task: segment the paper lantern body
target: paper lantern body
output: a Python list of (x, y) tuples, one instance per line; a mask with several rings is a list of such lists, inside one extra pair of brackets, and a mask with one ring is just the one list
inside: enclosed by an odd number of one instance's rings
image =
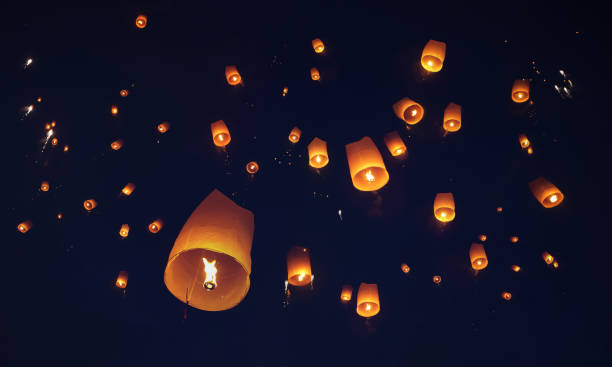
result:
[(111, 114), (113, 115), (117, 115), (118, 113), (118, 107), (114, 106), (112, 106), (111, 109)]
[(409, 98), (403, 98), (397, 102), (393, 105), (393, 109), (396, 116), (410, 125), (416, 124), (421, 121), (424, 115), (424, 110), (422, 106)]
[[(201, 310), (214, 311), (226, 310), (234, 307), (244, 299), (250, 287), (251, 259), (250, 255), (254, 230), (254, 218), (253, 213), (237, 205), (215, 188), (193, 212), (181, 230), (170, 253), (164, 276), (164, 281), (169, 291), (182, 302), (187, 302), (191, 306)], [(203, 258), (215, 262), (218, 271), (216, 275), (217, 285), (213, 290), (207, 290), (203, 285), (204, 276), (203, 265)]]
[(320, 80), (320, 75), (319, 70), (315, 67), (314, 67), (310, 69), (310, 73), (311, 77), (312, 80), (316, 81)]
[(380, 304), (378, 292), (377, 284), (373, 284), (361, 283), (357, 295), (357, 306), (356, 311), (360, 316), (365, 317), (371, 317), (379, 313), (380, 309)]
[(545, 250), (542, 254), (542, 257), (546, 264), (550, 264), (549, 265), (553, 263), (555, 259), (554, 258), (551, 254), (546, 251)]
[(361, 191), (375, 191), (385, 186), (389, 180), (389, 175), (387, 171), (381, 155), (376, 146), (370, 138), (365, 136), (361, 140), (345, 145), (350, 174), (354, 187)]
[(51, 141), (51, 145), (54, 146), (56, 146), (58, 144), (58, 140), (57, 138), (53, 138)]
[(45, 192), (49, 191), (49, 185), (48, 181), (42, 181), (40, 188), (41, 191)]
[(126, 238), (129, 234), (129, 232), (130, 228), (128, 224), (122, 224), (121, 228), (120, 229), (119, 233), (121, 237)]
[(487, 267), (488, 261), (484, 248), (483, 244), (473, 243), (470, 248), (469, 253), (470, 261), (473, 269), (477, 270), (481, 270)]
[(502, 296), (503, 299), (507, 301), (511, 300), (512, 296), (513, 295), (509, 292), (502, 292), (501, 296)]
[(421, 64), (426, 71), (434, 72), (438, 72), (442, 69), (445, 58), (446, 48), (446, 43), (438, 41), (433, 40), (429, 40), (425, 46), (422, 53), (421, 60)]
[(451, 132), (455, 132), (460, 130), (462, 122), (461, 121), (461, 106), (451, 102), (445, 109), (444, 114), (443, 123), (443, 127), (445, 131)]
[(479, 234), (479, 239), (481, 242), (485, 242), (487, 240), (487, 236), (483, 234), (481, 234), (480, 236)]
[(120, 96), (123, 97), (127, 97), (129, 93), (127, 90), (124, 89), (120, 91)]
[(122, 194), (128, 196), (130, 196), (134, 190), (135, 188), (135, 184), (131, 183), (127, 183), (121, 191)]
[(291, 131), (288, 138), (290, 142), (295, 143), (299, 142), (301, 135), (301, 131), (298, 127), (294, 127)]
[(325, 48), (324, 45), (324, 43), (318, 38), (312, 40), (312, 45), (315, 52), (318, 53), (318, 54), (323, 52)]
[(233, 86), (240, 84), (242, 81), (241, 75), (239, 74), (237, 69), (235, 65), (225, 66), (225, 73), (226, 79), (228, 83), (229, 84)]
[(327, 151), (327, 143), (320, 139), (315, 137), (312, 141), (308, 146), (309, 160), (309, 165), (315, 168), (323, 168), (329, 163), (329, 159)]
[(340, 297), (341, 301), (346, 302), (350, 301), (352, 297), (353, 287), (350, 285), (343, 285)]
[(120, 271), (115, 284), (117, 288), (124, 289), (127, 287), (128, 276), (128, 272), (123, 270), (121, 271)]
[(403, 263), (402, 265), (401, 263), (401, 269), (403, 273), (407, 274), (409, 273), (411, 269), (410, 268), (407, 264)]
[(525, 134), (520, 134), (519, 137), (519, 142), (521, 146), (521, 148), (526, 149), (530, 147), (530, 142), (526, 136)]
[(516, 265), (512, 265), (511, 269), (515, 272), (519, 272), (521, 270), (520, 266)]
[(152, 223), (149, 224), (148, 229), (151, 233), (155, 234), (159, 232), (163, 227), (163, 220), (159, 219), (155, 219)]
[(135, 22), (136, 26), (140, 29), (144, 29), (146, 27), (148, 19), (147, 18), (145, 15), (138, 15)]
[(525, 79), (518, 79), (520, 80), (515, 80), (512, 88), (512, 92), (511, 97), (514, 102), (518, 103), (522, 103), (528, 101), (530, 97), (529, 91), (530, 87), (529, 81)]
[(293, 246), (287, 254), (287, 262), (288, 280), (289, 284), (296, 286), (304, 286), (310, 284), (312, 275), (310, 260), (310, 254), (308, 249), (300, 246)]
[(455, 219), (455, 207), (454, 198), (452, 193), (438, 193), (434, 200), (434, 214), (436, 219), (442, 222), (449, 222)]
[(28, 220), (18, 224), (17, 228), (19, 232), (24, 233), (28, 232), (31, 228), (32, 226), (32, 222)]
[(253, 161), (246, 164), (246, 171), (250, 174), (254, 174), (258, 172), (259, 168), (259, 166), (257, 162)]
[(111, 149), (116, 150), (117, 150), (121, 149), (123, 145), (123, 140), (121, 139), (119, 139), (111, 143)]
[(169, 122), (164, 122), (162, 123), (161, 123), (157, 126), (157, 130), (162, 134), (166, 133), (170, 128), (170, 126), (171, 126)]
[(228, 128), (223, 120), (218, 120), (218, 121), (211, 123), (211, 130), (214, 144), (219, 147), (223, 147), (229, 144), (231, 137)]
[(399, 156), (405, 153), (407, 149), (402, 139), (397, 131), (393, 131), (388, 133), (384, 137), (384, 142), (392, 156)]
[(83, 205), (86, 210), (89, 211), (93, 210), (96, 206), (97, 208), (97, 203), (95, 199), (89, 199), (84, 201)]
[(436, 284), (440, 284), (442, 280), (441, 276), (437, 275), (433, 276), (433, 282)]
[(529, 183), (529, 187), (534, 197), (546, 208), (551, 208), (556, 206), (560, 204), (563, 200), (564, 196), (557, 187), (543, 177), (539, 177)]

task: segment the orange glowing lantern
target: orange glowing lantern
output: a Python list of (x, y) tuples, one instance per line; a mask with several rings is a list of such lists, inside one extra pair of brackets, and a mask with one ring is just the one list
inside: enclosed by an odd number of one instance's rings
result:
[(519, 137), (519, 142), (521, 146), (521, 148), (525, 149), (530, 147), (530, 142), (526, 136), (525, 134), (520, 134)]
[(68, 152), (69, 150), (69, 146), (67, 145), (65, 145), (63, 149), (64, 152)]
[(211, 130), (214, 144), (219, 147), (223, 147), (229, 144), (231, 137), (228, 128), (223, 120), (218, 120), (218, 121), (211, 123)]
[(45, 126), (45, 130), (49, 130), (51, 129), (51, 125), (50, 123), (46, 123)]
[(127, 97), (129, 93), (128, 90), (124, 89), (123, 88), (120, 92), (120, 96), (123, 97)]
[(438, 193), (434, 200), (434, 214), (437, 220), (441, 222), (449, 222), (455, 219), (455, 207), (454, 198), (452, 193)]
[(113, 115), (117, 115), (118, 113), (118, 107), (116, 106), (112, 106), (111, 109), (111, 114)]
[(259, 168), (259, 166), (257, 162), (253, 161), (246, 164), (246, 171), (250, 174), (254, 174), (258, 172)]
[(350, 285), (343, 285), (340, 297), (341, 301), (346, 302), (350, 301), (352, 297), (353, 287)]
[(53, 138), (51, 141), (52, 146), (56, 146), (58, 143), (59, 142), (57, 138)]
[(551, 208), (556, 206), (560, 204), (563, 200), (564, 196), (557, 187), (544, 178), (540, 177), (530, 182), (529, 183), (529, 187), (534, 197), (546, 208)]
[(407, 274), (409, 273), (411, 269), (407, 264), (403, 263), (401, 265), (401, 269), (403, 273)]
[(530, 155), (534, 154), (533, 153), (533, 149), (531, 146), (527, 148), (527, 153)]
[(38, 97), (37, 100), (38, 103), (41, 103), (42, 101), (42, 97)]
[(500, 206), (501, 207), (497, 207), (496, 210), (499, 214), (500, 213), (503, 212), (503, 208)]
[(284, 98), (288, 93), (288, 87), (284, 87), (281, 94)]
[(434, 284), (438, 285), (440, 284), (442, 280), (441, 276), (437, 275), (435, 275), (434, 277), (433, 275), (433, 280)]
[(146, 27), (148, 19), (147, 18), (145, 15), (138, 15), (135, 22), (136, 26), (140, 29), (144, 29)]
[(310, 166), (317, 168), (323, 168), (329, 163), (329, 159), (327, 151), (327, 143), (320, 139), (315, 137), (309, 145), (308, 144), (309, 162)]
[(546, 264), (552, 264), (555, 260), (553, 256), (549, 253), (546, 251), (545, 250), (542, 254), (542, 257)]
[(51, 123), (51, 127), (55, 127), (56, 125), (56, 121), (52, 121)]
[(530, 85), (529, 81), (525, 79), (518, 79), (520, 80), (515, 80), (512, 88), (512, 92), (511, 96), (513, 101), (517, 103), (522, 103), (528, 101), (530, 96), (529, 93)]
[(298, 127), (294, 127), (291, 131), (289, 135), (289, 141), (293, 142), (291, 143), (295, 143), (299, 142), (301, 135), (301, 131)]
[(227, 82), (232, 86), (236, 86), (242, 82), (242, 78), (237, 69), (235, 65), (230, 65), (225, 67), (225, 74)]
[(309, 250), (303, 247), (295, 246), (290, 249), (290, 250), (287, 256), (287, 260), (288, 280), (289, 284), (296, 286), (302, 286), (310, 284), (312, 279)]
[(506, 291), (507, 292), (502, 292), (501, 296), (502, 296), (503, 299), (507, 301), (511, 300), (512, 296), (512, 294), (511, 293)]
[(373, 284), (361, 283), (357, 295), (357, 306), (356, 311), (360, 316), (365, 317), (371, 317), (379, 313), (380, 309), (380, 304), (377, 284)]
[(119, 235), (124, 238), (126, 238), (129, 234), (129, 232), (130, 228), (128, 224), (122, 224), (120, 228)]
[(49, 183), (46, 181), (42, 181), (40, 188), (41, 191), (45, 192), (49, 191)]
[(320, 80), (320, 75), (319, 70), (315, 67), (314, 67), (310, 69), (310, 73), (311, 77), (312, 80), (316, 81)]
[(424, 110), (422, 106), (409, 98), (403, 98), (397, 102), (393, 105), (393, 109), (396, 116), (410, 125), (416, 124), (421, 121), (424, 115)]
[(552, 264), (555, 269), (557, 269), (559, 267), (559, 263), (556, 261), (554, 261), (553, 264)]
[(161, 219), (156, 219), (151, 223), (149, 224), (148, 229), (151, 233), (155, 234), (159, 232), (162, 228), (164, 223), (163, 222)]
[(479, 234), (479, 239), (481, 242), (485, 242), (487, 240), (487, 236), (483, 234), (481, 234), (480, 236)]
[(510, 238), (510, 242), (513, 243), (518, 243), (519, 239), (519, 237), (517, 236), (511, 236)]
[(161, 123), (157, 126), (157, 130), (162, 134), (166, 133), (170, 128), (170, 126), (171, 126), (169, 122), (164, 122), (162, 123)]
[(446, 43), (438, 41), (433, 40), (429, 40), (425, 46), (422, 53), (421, 60), (421, 64), (426, 71), (434, 72), (438, 72), (442, 69), (443, 63), (445, 59), (446, 47)]
[(123, 144), (123, 139), (119, 139), (111, 143), (111, 149), (116, 150), (118, 150), (122, 148)]
[(511, 266), (511, 269), (515, 272), (519, 272), (521, 269), (521, 267), (515, 264)]
[(473, 243), (472, 244), (469, 251), (470, 262), (474, 270), (481, 270), (487, 267), (488, 261), (483, 244)]
[(387, 171), (381, 155), (371, 138), (366, 136), (360, 140), (349, 144), (345, 145), (350, 174), (354, 187), (361, 191), (375, 191), (385, 186), (389, 180), (389, 175)]
[(384, 135), (384, 141), (388, 149), (392, 156), (399, 156), (405, 153), (407, 149), (402, 139), (397, 131), (393, 131), (388, 133)]
[(128, 196), (130, 196), (135, 188), (135, 184), (131, 183), (127, 183), (121, 191), (122, 194)]
[(318, 54), (322, 53), (324, 50), (325, 49), (324, 44), (319, 38), (316, 38), (312, 40), (312, 44), (314, 51)]
[(24, 233), (28, 232), (31, 228), (32, 226), (32, 222), (28, 220), (18, 224), (17, 228), (19, 232)]
[(84, 201), (83, 205), (86, 210), (89, 211), (93, 210), (98, 205), (96, 200), (94, 199), (89, 199)]
[(170, 253), (164, 276), (164, 281), (168, 289), (175, 297), (193, 307), (208, 311), (218, 311), (230, 309), (240, 303), (247, 293), (250, 286), (251, 260), (250, 255), (254, 230), (254, 217), (252, 212), (238, 206), (218, 190), (214, 190), (193, 212), (181, 230)]
[(443, 123), (443, 127), (445, 131), (451, 132), (455, 132), (461, 129), (461, 106), (451, 102), (445, 109), (444, 114)]
[(127, 287), (128, 276), (128, 272), (123, 270), (121, 271), (120, 271), (115, 284), (117, 288), (124, 289)]
[(60, 220), (64, 217), (63, 216), (62, 213), (58, 213), (57, 215), (57, 219)]

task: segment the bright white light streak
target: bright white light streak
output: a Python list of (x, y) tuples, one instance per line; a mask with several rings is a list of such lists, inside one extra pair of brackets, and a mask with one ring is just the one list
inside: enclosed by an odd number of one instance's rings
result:
[(30, 105), (25, 108), (26, 112), (25, 113), (26, 116), (30, 114), (33, 110), (34, 109), (34, 105)]
[(25, 69), (32, 64), (33, 60), (32, 58), (28, 58), (26, 61), (25, 66), (24, 64), (24, 69)]
[(341, 221), (342, 220), (343, 220), (342, 214), (342, 210), (340, 208), (338, 211), (338, 215)]

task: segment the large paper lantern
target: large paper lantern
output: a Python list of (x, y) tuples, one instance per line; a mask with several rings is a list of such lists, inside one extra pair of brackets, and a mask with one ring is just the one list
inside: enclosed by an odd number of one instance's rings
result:
[(320, 75), (319, 70), (315, 67), (314, 67), (310, 69), (310, 73), (311, 77), (312, 80), (316, 81), (320, 80)]
[(360, 316), (365, 317), (371, 317), (379, 313), (380, 309), (380, 304), (378, 292), (377, 284), (373, 284), (361, 283), (357, 295), (357, 306), (356, 311)]
[(320, 168), (325, 167), (329, 163), (329, 159), (327, 151), (327, 143), (320, 139), (315, 137), (308, 146), (309, 161), (309, 165), (315, 168)]
[(371, 138), (366, 136), (360, 140), (349, 144), (345, 146), (350, 173), (353, 184), (359, 191), (374, 191), (379, 189), (386, 185), (389, 180), (389, 175), (387, 171), (381, 155)]
[(49, 190), (49, 185), (48, 181), (42, 181), (41, 183), (40, 190), (44, 192), (50, 191)]
[(529, 187), (534, 197), (546, 208), (551, 208), (556, 206), (560, 204), (563, 200), (564, 196), (557, 187), (543, 177), (540, 177), (530, 182), (529, 183)]
[(160, 219), (156, 219), (151, 223), (149, 224), (148, 229), (151, 233), (155, 234), (159, 232), (163, 227), (164, 222)]
[(223, 120), (218, 120), (218, 121), (211, 123), (211, 130), (214, 144), (217, 146), (222, 147), (226, 146), (231, 141), (231, 137), (228, 128)]
[(341, 301), (346, 302), (350, 301), (352, 297), (353, 287), (350, 285), (343, 285), (340, 297)]
[(122, 224), (120, 229), (119, 234), (122, 238), (126, 238), (129, 234), (129, 232), (130, 228), (128, 224)]
[(117, 288), (124, 289), (127, 287), (128, 276), (128, 272), (123, 270), (121, 271), (120, 271), (116, 281), (115, 284)]
[(134, 190), (135, 188), (135, 184), (131, 183), (127, 183), (121, 191), (122, 194), (128, 196), (130, 196)]
[(136, 26), (140, 29), (144, 29), (146, 27), (148, 19), (147, 18), (145, 15), (138, 15), (135, 22)]
[(451, 102), (445, 109), (444, 114), (443, 123), (443, 127), (445, 131), (451, 132), (455, 132), (461, 129), (461, 106)]
[(449, 222), (455, 219), (455, 207), (454, 198), (452, 193), (438, 193), (434, 200), (434, 214), (436, 219), (442, 222)]
[(520, 80), (515, 80), (512, 88), (512, 92), (511, 96), (513, 101), (517, 103), (522, 103), (528, 101), (530, 96), (529, 93), (529, 89), (530, 85), (529, 81), (525, 79), (518, 79)]
[(31, 228), (32, 226), (32, 222), (28, 220), (25, 221), (18, 224), (17, 228), (19, 232), (24, 233), (28, 232)]
[(409, 98), (403, 98), (397, 102), (393, 105), (393, 109), (396, 116), (406, 122), (407, 124), (412, 125), (416, 124), (421, 121), (424, 115), (424, 110), (422, 106)]
[(393, 131), (388, 133), (384, 137), (384, 142), (392, 156), (399, 156), (405, 153), (407, 149), (402, 139), (397, 131)]
[(421, 60), (421, 64), (426, 71), (434, 72), (438, 72), (442, 69), (446, 51), (446, 43), (438, 41), (433, 40), (429, 40), (425, 46), (422, 53)]
[(287, 254), (287, 262), (288, 280), (289, 284), (296, 286), (303, 286), (311, 283), (312, 275), (310, 260), (310, 254), (308, 249), (300, 246), (293, 246)]
[(98, 205), (96, 200), (94, 199), (89, 199), (84, 201), (83, 205), (86, 210), (89, 211), (93, 210)]
[(226, 79), (228, 83), (229, 84), (233, 86), (240, 84), (242, 80), (242, 78), (237, 69), (235, 65), (225, 66), (225, 73)]
[(472, 243), (469, 252), (470, 261), (473, 269), (476, 270), (481, 270), (487, 267), (488, 261), (483, 245), (478, 243)]
[(296, 143), (299, 142), (301, 135), (301, 131), (298, 127), (294, 127), (291, 131), (288, 138), (292, 143)]
[(325, 50), (324, 43), (318, 38), (312, 40), (312, 44), (313, 48), (316, 53), (321, 53)]
[(170, 253), (164, 276), (164, 281), (168, 289), (176, 298), (198, 309), (210, 311), (219, 311), (233, 308), (245, 298), (250, 286), (251, 260), (250, 255), (254, 230), (254, 218), (253, 213), (237, 205), (216, 189), (207, 196), (191, 215), (181, 230)]

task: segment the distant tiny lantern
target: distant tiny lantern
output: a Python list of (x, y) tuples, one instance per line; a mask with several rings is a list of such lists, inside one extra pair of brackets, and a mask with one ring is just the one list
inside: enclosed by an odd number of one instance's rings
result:
[(24, 233), (28, 232), (31, 228), (32, 226), (32, 222), (28, 220), (18, 224), (17, 228), (19, 232)]
[(517, 236), (511, 236), (510, 238), (510, 242), (513, 243), (518, 243), (519, 241), (519, 237)]
[(111, 143), (111, 149), (116, 150), (117, 150), (121, 149), (123, 145), (123, 140), (121, 139), (119, 139)]
[(250, 174), (254, 174), (258, 172), (259, 168), (258, 162), (252, 161), (246, 164), (246, 171)]
[(67, 145), (65, 145), (63, 149), (64, 152), (68, 152), (69, 150), (69, 146)]
[(513, 101), (517, 103), (522, 103), (528, 101), (530, 96), (529, 93), (530, 84), (528, 80), (524, 79), (518, 79), (520, 80), (515, 80), (512, 88), (512, 92), (511, 96)]
[(433, 279), (433, 283), (438, 285), (439, 284), (440, 284), (442, 280), (441, 276), (437, 275), (434, 275), (432, 281)]
[(312, 141), (308, 146), (309, 162), (310, 166), (317, 168), (323, 168), (329, 163), (329, 159), (327, 151), (327, 143), (320, 139), (315, 137)]
[(444, 114), (443, 123), (443, 127), (445, 131), (451, 132), (455, 132), (461, 129), (461, 106), (451, 102), (445, 109)]
[(552, 264), (555, 260), (553, 256), (549, 253), (546, 251), (545, 250), (542, 254), (542, 257), (546, 264)]
[(42, 97), (38, 97), (37, 100), (38, 103), (41, 103), (42, 101)]
[(454, 198), (452, 193), (438, 193), (434, 200), (434, 214), (437, 220), (441, 222), (449, 222), (455, 219), (455, 207)]
[(401, 265), (401, 269), (403, 273), (407, 274), (409, 273), (411, 269), (407, 264), (403, 263)]
[(298, 143), (301, 137), (301, 131), (298, 127), (294, 127), (291, 131), (288, 138), (293, 143)]
[(515, 264), (511, 266), (511, 269), (515, 272), (519, 272), (521, 269), (521, 267)]
[(120, 92), (120, 96), (123, 97), (127, 97), (129, 93), (128, 90), (124, 89), (123, 88)]
[(49, 185), (48, 181), (42, 181), (40, 188), (41, 191), (45, 192), (49, 191)]
[(503, 299), (507, 301), (511, 300), (512, 296), (512, 294), (511, 293), (506, 291), (507, 292), (502, 292), (501, 296), (502, 296)]
[(559, 267), (559, 263), (556, 261), (555, 260), (552, 264), (555, 269), (557, 269)]
[(421, 60), (421, 64), (426, 71), (434, 72), (438, 72), (442, 69), (443, 63), (445, 59), (446, 47), (446, 43), (438, 41), (433, 40), (429, 40), (425, 46), (422, 53)]
[(98, 205), (96, 200), (94, 199), (89, 199), (84, 201), (83, 205), (86, 210), (89, 211), (93, 210)]
[(157, 130), (162, 134), (166, 133), (170, 128), (170, 126), (171, 126), (169, 122), (162, 122), (157, 126)]
[(231, 137), (228, 128), (223, 120), (218, 120), (218, 121), (211, 123), (211, 130), (214, 144), (219, 147), (223, 147), (229, 144)]
[(345, 147), (349, 168), (350, 174), (354, 187), (361, 191), (375, 191), (380, 189), (388, 183), (389, 179), (389, 175), (381, 155), (371, 138), (366, 136), (360, 140), (346, 145)]
[(51, 129), (51, 125), (50, 123), (46, 123), (45, 126), (45, 130), (49, 130)]
[(116, 106), (112, 106), (111, 109), (111, 114), (113, 115), (117, 115), (118, 113), (118, 107)]
[(52, 121), (51, 123), (51, 127), (55, 127), (56, 125), (56, 121)]
[(341, 292), (340, 299), (345, 302), (346, 302), (350, 301), (352, 297), (353, 287), (350, 285), (343, 285)]
[(499, 206), (501, 207), (497, 207), (496, 210), (499, 214), (500, 213), (503, 211), (503, 207)]
[(487, 240), (487, 236), (483, 234), (480, 234), (482, 235), (478, 235), (480, 236), (478, 237), (481, 242), (485, 242)]
[(58, 143), (59, 142), (57, 138), (53, 138), (51, 141), (52, 146), (56, 146)]
[(361, 283), (357, 295), (357, 306), (356, 310), (357, 314), (363, 317), (371, 317), (379, 313), (380, 309), (380, 303), (377, 284), (373, 284)]
[(311, 283), (312, 275), (310, 260), (309, 250), (306, 248), (298, 246), (293, 246), (287, 254), (287, 262), (288, 280), (289, 284), (296, 286), (303, 286)]
[(128, 272), (123, 270), (121, 271), (120, 271), (115, 284), (117, 288), (124, 289), (127, 287), (128, 276)]
[(481, 270), (487, 267), (488, 261), (483, 245), (478, 243), (472, 243), (469, 252), (470, 261), (473, 269), (476, 270)]
[(531, 146), (527, 148), (527, 153), (530, 155), (534, 154), (533, 153), (533, 149)]
[(119, 235), (124, 238), (126, 238), (129, 234), (129, 232), (130, 228), (128, 224), (122, 224), (120, 228)]
[(157, 219), (150, 223), (148, 227), (148, 228), (151, 233), (155, 234), (159, 232), (162, 228), (163, 226), (163, 222), (161, 219)]
[(542, 177), (540, 177), (530, 182), (529, 183), (529, 187), (534, 197), (546, 208), (551, 208), (556, 206), (560, 204), (563, 200), (564, 196), (558, 188), (550, 182)]
[(422, 106), (409, 98), (403, 98), (397, 102), (393, 105), (393, 109), (396, 116), (410, 125), (416, 124), (421, 121), (424, 115), (424, 110)]
[(122, 194), (128, 196), (130, 196), (134, 190), (135, 188), (135, 184), (131, 183), (127, 183), (121, 191)]
[(144, 29), (146, 27), (148, 19), (147, 18), (145, 15), (138, 15), (135, 22), (136, 26), (140, 29)]
[(288, 93), (288, 87), (284, 87), (282, 90), (281, 94), (284, 98)]
[(312, 80), (316, 81), (320, 80), (320, 75), (319, 70), (315, 67), (314, 67), (310, 69), (310, 73)]
[(530, 142), (525, 134), (520, 134), (519, 137), (519, 142), (521, 146), (521, 148), (525, 149), (530, 147)]
[(228, 84), (235, 86), (241, 83), (242, 82), (242, 78), (237, 69), (235, 65), (230, 65), (225, 67), (225, 74)]
[(392, 156), (399, 156), (405, 153), (407, 149), (402, 139), (397, 131), (393, 131), (388, 133), (384, 137), (384, 142)]
[(314, 51), (318, 54), (323, 52), (325, 48), (324, 45), (324, 43), (318, 38), (316, 38), (312, 40), (312, 44)]

